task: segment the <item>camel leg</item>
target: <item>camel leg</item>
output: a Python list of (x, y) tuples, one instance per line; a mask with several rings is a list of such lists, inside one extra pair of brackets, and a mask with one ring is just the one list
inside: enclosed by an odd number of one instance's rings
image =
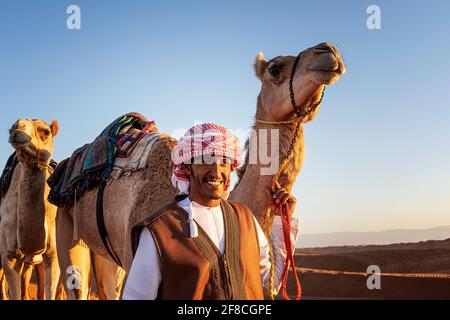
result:
[(12, 300), (21, 300), (21, 286), (20, 271), (21, 267), (20, 265), (22, 262), (14, 256), (14, 253), (8, 253), (6, 254), (2, 254), (1, 258), (2, 262), (2, 265), (7, 283), (9, 288), (9, 295)]
[(45, 292), (46, 300), (55, 300), (56, 298), (57, 289), (60, 277), (60, 270), (57, 256), (56, 252), (52, 252), (44, 255), (44, 260), (46, 269), (45, 270)]
[(76, 245), (64, 252), (59, 251), (58, 257), (59, 265), (63, 275), (62, 277), (64, 286), (68, 300), (87, 300), (89, 293), (90, 256), (89, 249), (80, 245)]
[(89, 292), (90, 258), (90, 249), (85, 246), (77, 244), (74, 245), (72, 240), (73, 230), (73, 224), (69, 215), (67, 212), (62, 211), (57, 214), (56, 242), (57, 244), (58, 260), (66, 293), (69, 300), (87, 300)]
[(123, 281), (125, 276), (125, 271), (117, 265), (112, 261), (103, 257), (103, 256), (91, 252), (92, 258), (92, 265), (97, 286), (99, 298), (101, 300), (118, 300), (121, 294)]
[(24, 264), (21, 275), (20, 274), (21, 280), (21, 295), (22, 295), (21, 299), (24, 300), (30, 300), (30, 284), (32, 275), (33, 267), (31, 264), (25, 263)]
[(60, 272), (60, 278), (58, 282), (58, 285), (57, 289), (56, 296), (55, 300), (65, 300), (66, 298), (65, 294), (64, 287), (62, 280), (62, 276)]
[(7, 300), (6, 282), (6, 280), (4, 274), (3, 268), (1, 266), (1, 262), (0, 265), (0, 300)]
[(38, 264), (42, 263), (42, 255), (32, 255), (28, 256), (25, 256), (23, 262), (23, 267), (21, 273), (20, 272), (21, 278), (21, 286), (22, 300), (30, 300), (30, 286), (33, 269), (34, 266)]
[(36, 272), (37, 286), (37, 299), (40, 300), (44, 300), (45, 298), (45, 267), (44, 263), (39, 263), (34, 266), (35, 274)]
[(60, 276), (61, 274), (59, 266), (57, 253), (56, 234), (56, 221), (51, 219), (47, 219), (48, 231), (48, 237), (47, 250), (44, 255), (44, 260), (46, 268), (46, 292), (45, 292), (47, 300), (55, 300), (57, 293), (58, 289), (58, 285), (60, 281)]

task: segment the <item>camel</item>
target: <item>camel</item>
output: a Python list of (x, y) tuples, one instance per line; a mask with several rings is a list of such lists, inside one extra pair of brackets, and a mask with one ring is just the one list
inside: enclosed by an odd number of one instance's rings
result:
[[(172, 165), (171, 152), (178, 141), (166, 134), (153, 147), (148, 156), (148, 169), (135, 172), (131, 175), (114, 181), (107, 186), (104, 193), (104, 218), (111, 245), (125, 271), (129, 271), (132, 261), (130, 234), (130, 227), (146, 215), (168, 203), (178, 192), (171, 184)], [(289, 81), (296, 58), (292, 56), (279, 56), (269, 61), (265, 60), (263, 54), (258, 54), (254, 67), (256, 75), (263, 82), (258, 99), (254, 129), (279, 129), (279, 156), (287, 153), (294, 135), (294, 128), (299, 125), (298, 135), (288, 162), (281, 173), (279, 180), (281, 186), (290, 191), (302, 166), (304, 149), (302, 124), (315, 118), (318, 112), (317, 106), (307, 116), (297, 119), (291, 103)], [(76, 205), (76, 209), (58, 209), (57, 224), (57, 238), (60, 266), (63, 271), (70, 265), (80, 265), (82, 284), (73, 290), (66, 288), (69, 299), (87, 299), (87, 277), (89, 270), (87, 266), (89, 251), (74, 245), (81, 239), (96, 253), (106, 258), (107, 263), (114, 264), (103, 244), (98, 231), (95, 216), (98, 187), (83, 194)], [(301, 54), (292, 79), (292, 90), (295, 95), (295, 103), (302, 113), (307, 113), (311, 105), (320, 103), (325, 85), (332, 85), (345, 71), (344, 64), (336, 47), (326, 42), (305, 50)], [(241, 202), (249, 207), (261, 224), (265, 221), (266, 209), (270, 203), (264, 191), (272, 186), (274, 174), (261, 175), (262, 163), (251, 163), (248, 151), (245, 162), (238, 172), (239, 181), (230, 195), (230, 199)], [(119, 281), (111, 274), (110, 278), (114, 285)]]
[(18, 300), (22, 298), (28, 299), (28, 286), (31, 276), (33, 266), (44, 262), (46, 267), (45, 278), (45, 299), (54, 299), (60, 275), (56, 249), (56, 218), (57, 208), (46, 201), (49, 191), (46, 181), (50, 173), (49, 165), (53, 149), (53, 139), (58, 131), (58, 123), (54, 120), (49, 126), (44, 120), (30, 119), (19, 119), (9, 130), (9, 141), (15, 150), (19, 161), (13, 173), (10, 187), (0, 203), (0, 248), (1, 260), (11, 299)]

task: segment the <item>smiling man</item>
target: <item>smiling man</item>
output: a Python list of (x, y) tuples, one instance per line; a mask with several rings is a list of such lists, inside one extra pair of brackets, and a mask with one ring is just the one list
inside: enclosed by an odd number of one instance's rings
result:
[[(133, 228), (132, 237), (134, 258), (123, 294), (123, 299), (216, 299), (220, 300), (249, 299), (263, 299), (269, 287), (271, 264), (268, 240), (252, 213), (245, 205), (226, 200), (230, 183), (230, 174), (239, 164), (241, 155), (238, 139), (225, 128), (214, 124), (201, 124), (190, 129), (174, 149), (173, 158), (174, 165), (172, 181), (181, 193), (170, 204), (151, 214)], [(279, 291), (286, 257), (280, 216), (275, 216), (271, 237), (274, 254), (275, 267), (274, 288)], [(288, 202), (292, 209), (295, 205), (296, 199), (278, 185), (271, 200), (278, 203)], [(291, 218), (291, 238), (294, 245), (298, 232), (297, 219)]]

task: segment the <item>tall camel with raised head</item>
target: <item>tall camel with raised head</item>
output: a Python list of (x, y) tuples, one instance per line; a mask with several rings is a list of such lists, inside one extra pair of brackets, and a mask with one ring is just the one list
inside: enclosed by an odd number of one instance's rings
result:
[(45, 121), (34, 119), (20, 119), (9, 129), (9, 141), (13, 148), (19, 161), (13, 172), (10, 186), (0, 204), (0, 251), (3, 270), (9, 289), (11, 299), (27, 298), (27, 290), (21, 290), (21, 283), (29, 283), (33, 265), (44, 261), (46, 266), (45, 299), (55, 299), (56, 290), (60, 276), (56, 247), (56, 216), (57, 208), (47, 201), (49, 190), (46, 181), (50, 173), (49, 165), (53, 150), (53, 139), (58, 131), (58, 123), (54, 120), (49, 126)]
[[(279, 175), (279, 183), (290, 192), (302, 165), (303, 159), (303, 135), (302, 124), (313, 119), (317, 114), (325, 85), (331, 85), (346, 71), (337, 47), (327, 43), (322, 43), (304, 51), (298, 56), (279, 56), (269, 61), (265, 60), (262, 54), (258, 55), (254, 66), (256, 74), (262, 83), (257, 105), (255, 122), (252, 127), (257, 131), (264, 129), (278, 129), (279, 141), (274, 141), (279, 147), (279, 157), (283, 157), (292, 146), (292, 150), (288, 161)], [(130, 237), (130, 226), (147, 214), (168, 203), (178, 191), (171, 184), (172, 165), (171, 152), (178, 141), (169, 136), (162, 136), (148, 155), (148, 169), (135, 172), (130, 176), (114, 181), (106, 187), (104, 194), (104, 218), (111, 245), (125, 270), (129, 270), (132, 260)], [(81, 238), (96, 253), (108, 258), (110, 264), (112, 261), (99, 235), (95, 218), (97, 194), (98, 190), (95, 188), (83, 195), (77, 204), (77, 209), (60, 209), (58, 216), (58, 245), (61, 269), (66, 269), (69, 265), (87, 266), (81, 269), (81, 275), (88, 275), (87, 257), (88, 250), (81, 251), (74, 243)], [(246, 204), (262, 224), (269, 203), (265, 192), (272, 184), (275, 172), (262, 174), (263, 164), (258, 160), (251, 162), (252, 156), (247, 153), (246, 161), (239, 173), (240, 179), (229, 198)], [(68, 297), (83, 299), (87, 297), (87, 276), (83, 276), (81, 289), (68, 290)], [(116, 282), (113, 276), (103, 278)], [(275, 147), (269, 142), (268, 151)], [(297, 132), (295, 140), (292, 144), (295, 130)]]

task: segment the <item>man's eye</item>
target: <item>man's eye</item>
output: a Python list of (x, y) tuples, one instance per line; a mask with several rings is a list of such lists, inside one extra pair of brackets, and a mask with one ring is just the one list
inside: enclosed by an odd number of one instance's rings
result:
[(270, 74), (274, 77), (278, 76), (281, 72), (281, 67), (277, 65), (274, 65), (270, 67), (268, 71), (269, 71)]

